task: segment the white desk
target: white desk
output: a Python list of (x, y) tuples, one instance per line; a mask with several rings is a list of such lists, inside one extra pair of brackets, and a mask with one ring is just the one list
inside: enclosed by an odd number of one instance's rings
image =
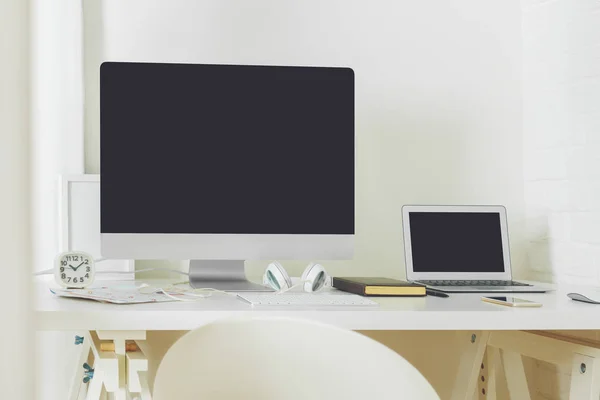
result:
[[(231, 317), (292, 317), (332, 324), (346, 329), (367, 331), (438, 330), (464, 331), (465, 350), (462, 352), (451, 399), (470, 400), (475, 390), (484, 388), (489, 394), (487, 398), (494, 398), (496, 369), (503, 368), (509, 390), (519, 399), (529, 399), (521, 355), (525, 355), (553, 363), (572, 364), (571, 398), (597, 400), (600, 396), (600, 343), (571, 341), (561, 337), (524, 331), (569, 330), (600, 330), (600, 306), (572, 301), (565, 294), (583, 289), (572, 286), (564, 286), (545, 294), (520, 294), (516, 296), (544, 303), (542, 308), (511, 308), (481, 302), (481, 294), (451, 294), (449, 298), (428, 297), (418, 298), (375, 298), (380, 307), (258, 307), (254, 308), (234, 297), (219, 294), (194, 302), (181, 302), (126, 305), (105, 304), (92, 301), (55, 297), (48, 289), (51, 280), (46, 277), (36, 279), (35, 306), (37, 330), (65, 330), (82, 332), (87, 338), (79, 364), (93, 352), (97, 368), (103, 373), (95, 376), (87, 392), (87, 399), (98, 399), (103, 387), (117, 399), (127, 399), (127, 390), (139, 393), (141, 399), (151, 399), (150, 390), (145, 380), (148, 363), (143, 360), (146, 331), (169, 330), (191, 330), (215, 320)], [(137, 341), (142, 352), (136, 355), (125, 352), (125, 343), (127, 339)], [(100, 340), (112, 340), (115, 346), (115, 352), (101, 352)], [(80, 387), (82, 372), (73, 379), (73, 386)], [(479, 368), (483, 361), (489, 366), (484, 372)], [(586, 365), (586, 373), (580, 373), (582, 363)], [(123, 371), (129, 372), (126, 379)], [(80, 398), (72, 394), (71, 399)]]
[(121, 305), (106, 304), (85, 300), (60, 298), (50, 293), (47, 279), (38, 279), (35, 284), (37, 330), (190, 330), (215, 320), (235, 316), (293, 317), (322, 322), (353, 330), (600, 330), (600, 306), (572, 301), (565, 294), (580, 289), (572, 286), (561, 287), (557, 291), (544, 294), (516, 294), (517, 297), (543, 302), (542, 308), (512, 308), (485, 303), (480, 300), (482, 294), (451, 294), (449, 298), (428, 297), (404, 298), (372, 298), (381, 305), (377, 307), (331, 307), (325, 308), (253, 307), (233, 297), (219, 294), (194, 302), (178, 302), (153, 304)]

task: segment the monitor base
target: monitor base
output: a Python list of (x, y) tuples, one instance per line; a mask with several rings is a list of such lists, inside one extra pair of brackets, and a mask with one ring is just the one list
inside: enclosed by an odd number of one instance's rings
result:
[(270, 292), (275, 291), (268, 287), (248, 281), (246, 278), (243, 260), (190, 260), (189, 269), (189, 280), (192, 287), (196, 289), (201, 288), (209, 288), (226, 291), (253, 291)]

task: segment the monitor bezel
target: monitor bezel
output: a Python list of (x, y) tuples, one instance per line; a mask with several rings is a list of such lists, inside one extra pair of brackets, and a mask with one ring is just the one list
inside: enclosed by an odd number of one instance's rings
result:
[[(101, 257), (112, 259), (134, 259), (143, 260), (160, 259), (183, 260), (193, 259), (210, 260), (268, 260), (272, 259), (295, 260), (353, 260), (356, 228), (356, 110), (354, 116), (354, 194), (354, 234), (230, 234), (192, 233), (188, 234), (176, 233), (115, 233), (101, 232)], [(351, 71), (354, 78), (354, 70), (348, 66), (282, 65), (247, 65), (242, 66), (255, 67), (287, 67), (347, 69)], [(106, 61), (99, 68), (112, 64), (197, 64), (191, 63), (134, 62)], [(239, 64), (203, 64), (218, 66), (243, 65)], [(354, 80), (353, 89), (355, 93), (356, 84)]]
[(340, 235), (291, 235), (269, 234), (135, 234), (101, 233), (101, 252), (103, 257), (111, 259), (165, 259), (165, 255), (172, 260), (202, 259), (209, 260), (261, 260), (280, 259), (345, 260), (352, 259), (354, 254), (354, 234)]

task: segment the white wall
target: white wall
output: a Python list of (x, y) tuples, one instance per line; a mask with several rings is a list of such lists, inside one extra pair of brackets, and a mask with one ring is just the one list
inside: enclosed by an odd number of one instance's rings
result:
[(531, 267), (541, 279), (600, 285), (600, 3), (595, 0), (560, 0), (549, 2), (523, 0), (524, 74), (524, 142), (525, 190), (528, 221), (528, 238), (531, 242), (529, 257)]
[[(98, 67), (103, 60), (350, 66), (356, 71), (357, 167), (357, 247), (354, 261), (325, 264), (333, 274), (385, 275), (398, 278), (404, 275), (400, 207), (407, 203), (483, 203), (504, 204), (508, 208), (513, 261), (518, 275), (523, 275), (524, 251), (524, 202), (522, 168), (521, 85), (521, 14), (518, 0), (487, 2), (476, 0), (303, 1), (273, 0), (242, 1), (230, 0), (104, 0), (89, 0), (84, 3), (85, 26), (86, 118), (86, 172), (99, 171)], [(252, 262), (247, 269), (251, 277), (261, 276), (265, 262)], [(299, 274), (304, 262), (288, 263)]]
[(2, 259), (0, 270), (4, 285), (0, 291), (0, 314), (2, 318), (2, 327), (0, 331), (0, 341), (3, 345), (2, 358), (0, 362), (0, 387), (2, 398), (28, 400), (34, 397), (35, 377), (30, 373), (33, 364), (32, 357), (31, 311), (29, 302), (31, 275), (29, 212), (29, 50), (29, 3), (21, 0), (8, 0), (0, 3), (0, 91), (0, 252)]
[(31, 0), (31, 55), (32, 151), (31, 161), (32, 189), (33, 260), (35, 269), (41, 271), (52, 267), (53, 260), (58, 250), (58, 189), (58, 174), (81, 174), (84, 169), (83, 99), (84, 93), (83, 83), (82, 20), (82, 6), (80, 0), (67, 0), (56, 2), (51, 2), (44, 0)]
[[(34, 270), (41, 271), (52, 267), (54, 258), (58, 251), (58, 175), (63, 174), (80, 174), (84, 171), (83, 97), (84, 93), (83, 70), (83, 52), (82, 5), (80, 0), (65, 0), (57, 2), (42, 0), (19, 1), (31, 4), (31, 187), (32, 262)], [(73, 372), (73, 364), (68, 364), (69, 358), (64, 356), (73, 349), (73, 333), (55, 332), (37, 332), (35, 340), (36, 347), (44, 352), (37, 353), (35, 368), (30, 367), (29, 374), (35, 377), (40, 389), (38, 397), (48, 399), (66, 399), (70, 375), (66, 372)]]
[[(528, 252), (529, 264), (536, 278), (600, 286), (600, 4), (594, 0), (560, 0), (544, 2), (537, 0), (522, 0), (523, 14), (523, 65), (524, 129), (524, 165), (527, 226), (526, 234), (530, 244)], [(536, 361), (535, 375), (529, 377), (537, 392), (531, 397), (551, 400), (568, 399), (571, 369)], [(596, 340), (600, 338), (595, 331), (570, 331), (571, 335)]]

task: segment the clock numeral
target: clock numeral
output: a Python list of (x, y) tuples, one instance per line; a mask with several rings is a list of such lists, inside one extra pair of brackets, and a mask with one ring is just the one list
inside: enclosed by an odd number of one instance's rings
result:
[(68, 283), (70, 283), (72, 278), (70, 277), (68, 277)]
[(73, 281), (73, 283), (78, 283), (78, 279), (76, 278), (74, 278)]
[(65, 279), (66, 278), (66, 274), (64, 273), (62, 273), (61, 276), (62, 279)]
[(86, 272), (90, 272), (91, 270), (91, 268), (90, 267), (86, 267)]
[(73, 256), (73, 260), (71, 261), (77, 261), (75, 262), (79, 261), (79, 257), (77, 256)]
[(88, 259), (85, 259), (84, 262), (84, 264), (88, 265), (89, 263)]
[(61, 273), (64, 272), (65, 268), (64, 267), (60, 267), (60, 271)]
[(85, 277), (89, 279), (89, 273), (87, 273), (86, 272)]
[(61, 261), (61, 265), (64, 266), (66, 266), (67, 265), (67, 261)]

